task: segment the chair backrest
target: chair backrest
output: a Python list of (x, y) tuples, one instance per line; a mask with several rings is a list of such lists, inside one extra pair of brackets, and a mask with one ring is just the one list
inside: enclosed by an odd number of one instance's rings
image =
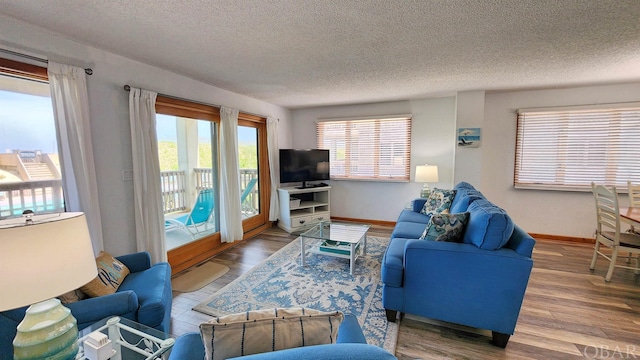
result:
[(629, 206), (632, 207), (640, 207), (640, 184), (634, 184), (630, 181), (628, 181), (628, 186)]
[(213, 189), (203, 189), (199, 191), (197, 196), (196, 201), (191, 210), (190, 215), (185, 225), (193, 225), (203, 223), (209, 220), (210, 217), (214, 208), (214, 193)]
[(251, 192), (255, 186), (256, 182), (257, 184), (257, 180), (258, 179), (255, 178), (251, 179), (244, 190), (241, 195), (241, 203), (243, 203)]
[[(592, 189), (596, 205), (597, 227), (597, 235), (601, 235), (605, 232), (615, 232), (615, 241), (619, 242), (620, 226), (620, 221), (618, 197), (615, 186), (610, 189), (604, 186), (592, 184)], [(610, 235), (605, 237), (610, 238)]]

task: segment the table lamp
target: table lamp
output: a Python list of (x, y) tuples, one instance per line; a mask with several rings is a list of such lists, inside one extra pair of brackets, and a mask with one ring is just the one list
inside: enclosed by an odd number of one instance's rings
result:
[(74, 359), (78, 350), (77, 339), (78, 335), (77, 322), (68, 308), (64, 307), (56, 297), (86, 284), (97, 276), (97, 269), (89, 232), (84, 214), (77, 212), (38, 215), (28, 214), (23, 217), (0, 221), (0, 289), (3, 289), (0, 298), (0, 312), (29, 305), (23, 320), (17, 327), (17, 333), (13, 342), (14, 348), (14, 359)]
[(436, 165), (429, 165), (425, 164), (416, 166), (415, 182), (423, 182), (424, 184), (421, 190), (420, 195), (421, 198), (428, 198), (430, 193), (428, 183), (434, 183), (439, 181), (438, 176), (438, 169)]

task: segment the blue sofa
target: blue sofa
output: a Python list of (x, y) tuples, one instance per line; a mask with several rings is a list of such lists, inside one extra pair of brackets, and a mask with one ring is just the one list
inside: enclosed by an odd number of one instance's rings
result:
[(383, 259), (381, 274), (383, 285), (383, 304), (389, 321), (395, 321), (399, 312), (492, 331), (492, 340), (495, 346), (505, 347), (514, 331), (533, 264), (532, 255), (535, 240), (515, 224), (505, 211), (489, 201), (469, 183), (461, 182), (455, 186), (456, 193), (450, 208), (450, 213), (470, 212), (469, 220), (463, 235), (462, 243), (423, 240), (419, 239), (431, 217), (420, 213), (426, 199), (415, 199), (412, 209), (404, 209), (398, 219)]
[[(240, 357), (244, 360), (309, 360), (332, 359), (359, 360), (375, 360), (398, 359), (385, 350), (373, 345), (368, 345), (357, 319), (354, 315), (347, 314), (339, 328), (336, 343), (332, 344), (307, 346), (251, 355)], [(201, 360), (205, 358), (205, 349), (198, 331), (179, 336), (171, 350), (169, 360)]]
[[(140, 323), (164, 332), (169, 332), (170, 327), (172, 297), (171, 278), (171, 269), (168, 263), (164, 262), (151, 266), (151, 259), (148, 252), (141, 252), (116, 257), (129, 268), (130, 272), (115, 293), (99, 297), (86, 299), (66, 305), (78, 322), (78, 329), (81, 330), (107, 317), (117, 315)], [(17, 326), (24, 317), (27, 307), (0, 312), (0, 359), (13, 359), (13, 347), (12, 342), (15, 336)]]

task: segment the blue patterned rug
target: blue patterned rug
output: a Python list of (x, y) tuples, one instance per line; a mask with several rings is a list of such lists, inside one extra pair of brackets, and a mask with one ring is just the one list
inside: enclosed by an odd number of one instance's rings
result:
[(327, 311), (339, 310), (356, 316), (361, 324), (368, 343), (381, 347), (392, 353), (395, 352), (399, 323), (388, 323), (382, 303), (382, 284), (380, 278), (380, 264), (389, 240), (370, 236), (367, 240), (367, 254), (356, 261), (355, 275), (350, 275), (348, 259), (312, 254), (308, 254), (305, 268), (300, 266), (300, 239), (295, 240), (252, 269), (217, 292), (204, 302), (192, 309), (213, 316), (219, 316), (251, 310), (278, 307), (304, 307)]

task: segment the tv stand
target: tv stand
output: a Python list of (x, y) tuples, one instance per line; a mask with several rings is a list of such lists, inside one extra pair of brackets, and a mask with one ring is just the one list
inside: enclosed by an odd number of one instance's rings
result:
[(278, 188), (278, 193), (280, 205), (280, 214), (278, 222), (278, 226), (289, 233), (300, 232), (305, 230), (321, 221), (330, 220), (330, 186), (317, 187), (312, 185), (309, 187), (302, 188), (298, 187), (288, 187)]
[(299, 187), (294, 187), (297, 189), (304, 189), (313, 188), (316, 187), (312, 184), (308, 186), (307, 187), (306, 181), (303, 181), (301, 186)]

